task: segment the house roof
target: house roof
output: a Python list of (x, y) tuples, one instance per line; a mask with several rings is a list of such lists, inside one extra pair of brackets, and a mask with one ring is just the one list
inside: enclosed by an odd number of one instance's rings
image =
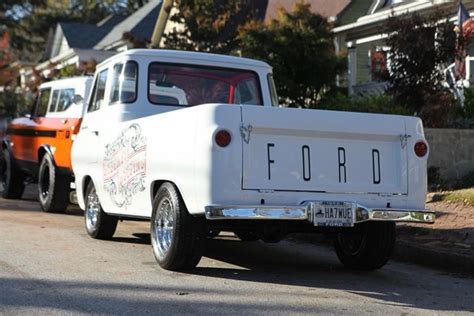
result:
[[(319, 14), (324, 17), (335, 17), (339, 15), (347, 6), (352, 0), (306, 0), (303, 2), (310, 4), (312, 12)], [(278, 12), (280, 7), (281, 7), (290, 12), (297, 1), (292, 0), (268, 0), (268, 4), (265, 19), (265, 21), (269, 21), (278, 17)]]
[(160, 0), (151, 0), (151, 1), (129, 16), (113, 26), (94, 47), (96, 49), (103, 49), (119, 41), (121, 41), (124, 33), (129, 32), (135, 37), (140, 40), (150, 40), (154, 30), (154, 28), (160, 12), (162, 1)]
[(151, 0), (151, 1), (129, 16), (123, 15), (112, 15), (108, 17), (96, 24), (91, 24), (71, 22), (61, 22), (59, 25), (70, 48), (89, 49), (103, 49), (112, 44), (121, 40), (125, 32), (131, 32), (137, 39), (148, 40), (151, 38), (160, 9), (162, 0)]
[(69, 22), (61, 22), (59, 24), (62, 30), (63, 34), (66, 39), (70, 48), (81, 48), (85, 49), (94, 47), (110, 30), (110, 26), (108, 27), (98, 27), (97, 25), (81, 23)]
[[(380, 10), (372, 14), (369, 14), (362, 16), (355, 22), (339, 26), (333, 29), (332, 32), (336, 34), (345, 34), (346, 41), (356, 40), (360, 38), (366, 38), (372, 36), (380, 36), (384, 26), (388, 18), (393, 15), (398, 16), (411, 13), (416, 12), (422, 15), (427, 15), (432, 13), (437, 10), (449, 12), (452, 11), (453, 6), (453, 2), (445, 0), (425, 0), (423, 1), (406, 1), (393, 7), (391, 10)], [(465, 3), (472, 3), (474, 8), (474, 1), (469, 1)]]

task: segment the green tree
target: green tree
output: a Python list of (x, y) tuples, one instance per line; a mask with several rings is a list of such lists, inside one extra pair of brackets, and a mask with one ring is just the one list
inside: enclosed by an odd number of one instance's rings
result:
[(444, 77), (443, 69), (453, 61), (455, 52), (455, 39), (454, 26), (441, 11), (429, 16), (422, 16), (416, 13), (412, 13), (396, 17), (390, 17), (386, 26), (386, 31), (389, 35), (385, 42), (391, 49), (390, 53), (389, 92), (393, 95), (395, 103), (405, 107), (412, 113), (419, 115), (424, 121), (425, 125), (433, 127), (441, 127), (448, 121), (450, 106), (454, 103), (451, 94), (443, 89), (442, 84)]
[(268, 24), (261, 22), (250, 22), (240, 30), (241, 51), (243, 56), (263, 60), (267, 62), (273, 67), (275, 82), (281, 103), (293, 107), (301, 106), (311, 108), (316, 107), (323, 94), (334, 87), (337, 75), (345, 69), (345, 57), (335, 55), (331, 25), (323, 16), (312, 13), (310, 4), (297, 3), (290, 13), (280, 8), (279, 17)]
[(43, 56), (44, 49), (50, 29), (55, 27), (56, 23), (61, 21), (68, 22), (96, 23), (105, 17), (110, 14), (127, 13), (134, 11), (136, 7), (145, 3), (145, 1), (135, 0), (104, 0), (102, 1), (90, 0), (0, 0), (0, 29), (7, 29), (11, 36), (11, 44), (16, 53), (18, 59), (36, 62), (40, 60)]
[(33, 100), (32, 100), (30, 95), (20, 94), (13, 90), (4, 90), (0, 95), (0, 119), (5, 117), (9, 118), (17, 116), (22, 113), (26, 111), (28, 107), (32, 104)]
[(228, 54), (237, 49), (239, 43), (237, 38), (239, 26), (255, 18), (258, 13), (258, 3), (261, 1), (249, 0), (176, 0), (177, 13), (170, 17), (170, 22), (177, 23), (183, 27), (174, 29), (171, 33), (164, 35), (164, 45), (168, 48), (184, 50), (210, 52)]

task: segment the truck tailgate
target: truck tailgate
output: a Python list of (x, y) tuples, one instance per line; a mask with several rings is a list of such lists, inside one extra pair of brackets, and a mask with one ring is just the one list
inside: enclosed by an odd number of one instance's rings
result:
[(242, 188), (252, 190), (298, 191), (338, 193), (362, 193), (407, 194), (407, 155), (405, 119), (401, 116), (379, 115), (374, 114), (295, 109), (271, 108), (248, 106), (242, 106), (242, 122), (241, 131), (243, 151)]

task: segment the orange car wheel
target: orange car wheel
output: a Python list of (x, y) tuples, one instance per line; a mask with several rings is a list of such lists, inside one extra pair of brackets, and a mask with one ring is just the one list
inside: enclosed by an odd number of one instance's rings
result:
[(39, 169), (38, 176), (38, 197), (42, 210), (46, 212), (64, 212), (69, 204), (70, 185), (71, 179), (69, 175), (61, 174), (54, 164), (52, 158), (49, 154), (45, 154), (42, 159)]
[(21, 198), (25, 188), (24, 181), (24, 176), (22, 171), (18, 167), (10, 153), (8, 149), (3, 149), (0, 158), (0, 189), (2, 197), (8, 199), (17, 199)]

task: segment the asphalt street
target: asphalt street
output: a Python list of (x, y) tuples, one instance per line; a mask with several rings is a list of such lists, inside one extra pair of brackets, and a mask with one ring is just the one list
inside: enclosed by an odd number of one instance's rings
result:
[(102, 241), (90, 239), (85, 231), (82, 212), (73, 206), (64, 214), (49, 214), (41, 212), (39, 205), (31, 199), (19, 201), (0, 200), (0, 314), (170, 314), (237, 314), (241, 315), (264, 314), (360, 314), (389, 315), (474, 313), (474, 279), (417, 266), (392, 261), (381, 270), (370, 273), (353, 272), (342, 268), (333, 251), (325, 246), (301, 244), (286, 241), (276, 244), (267, 244), (260, 242), (241, 242), (229, 235), (208, 241), (205, 255), (196, 269), (189, 273), (166, 272), (156, 264), (151, 251), (148, 222), (120, 222), (114, 240)]

